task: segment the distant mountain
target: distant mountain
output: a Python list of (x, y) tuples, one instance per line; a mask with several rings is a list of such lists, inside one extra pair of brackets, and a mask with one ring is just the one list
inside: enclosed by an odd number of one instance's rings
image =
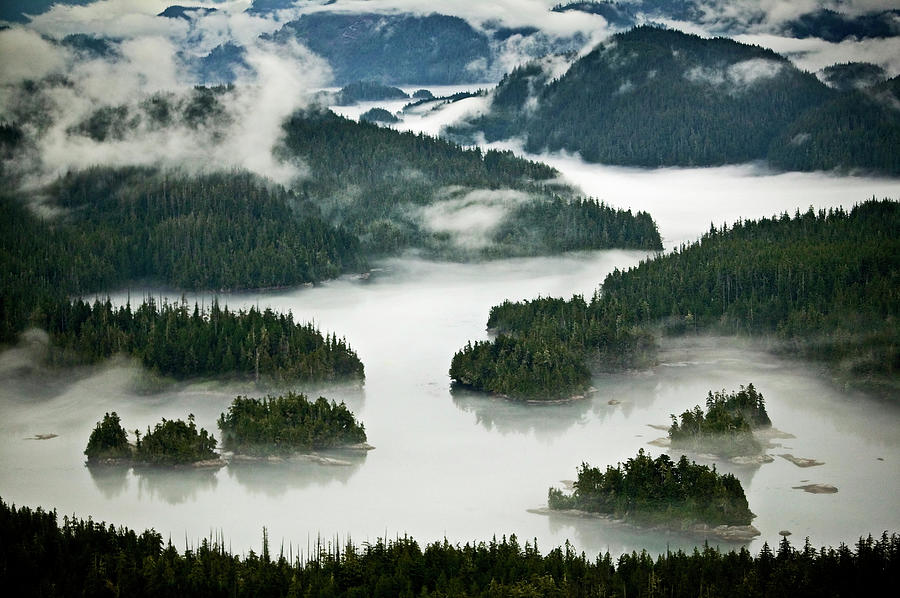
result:
[(3, 0), (0, 4), (0, 21), (6, 21), (22, 23), (26, 23), (30, 20), (27, 15), (38, 15), (47, 12), (53, 4), (64, 5), (88, 5), (99, 0)]
[(609, 1), (580, 1), (555, 5), (551, 10), (559, 13), (575, 11), (598, 15), (604, 18), (610, 25), (618, 27), (628, 27), (634, 25), (636, 14), (633, 5)]
[(876, 38), (886, 38), (900, 35), (900, 10), (888, 10), (880, 12), (873, 12), (855, 16), (848, 15), (827, 9), (822, 9), (817, 11), (805, 14), (787, 23), (784, 29), (784, 34), (798, 38), (819, 38), (832, 42), (839, 42), (849, 38), (863, 39)]
[(789, 127), (773, 144), (768, 157), (774, 166), (790, 170), (809, 170), (858, 169), (900, 175), (900, 76), (877, 85), (845, 93), (806, 113)]
[(384, 83), (401, 83), (444, 84), (480, 81), (484, 79), (491, 55), (488, 38), (461, 18), (434, 14), (427, 16), (373, 14), (312, 13), (303, 15), (297, 20), (288, 23), (271, 37), (278, 41), (294, 38), (328, 61), (332, 68), (337, 83), (364, 80), (378, 81)]
[(232, 42), (228, 42), (213, 48), (207, 56), (198, 57), (185, 57), (186, 61), (192, 65), (196, 79), (200, 83), (206, 85), (213, 85), (233, 83), (237, 80), (238, 73), (243, 70), (250, 71), (250, 65), (245, 61), (246, 52), (245, 48)]
[(360, 121), (375, 123), (393, 123), (400, 122), (398, 118), (388, 111), (382, 108), (375, 107), (360, 115)]
[(646, 26), (616, 35), (576, 62), (557, 80), (548, 63), (535, 62), (514, 71), (496, 87), (489, 113), (448, 131), (465, 139), (480, 131), (488, 141), (525, 136), (527, 150), (533, 152), (566, 150), (579, 153), (586, 161), (638, 166), (713, 165), (764, 159), (772, 140), (804, 112), (827, 101), (835, 93), (810, 73), (801, 72), (783, 57), (770, 50), (722, 38), (706, 39), (672, 30)]
[(106, 58), (118, 56), (120, 54), (117, 44), (119, 40), (114, 40), (107, 38), (81, 33), (66, 35), (61, 41), (62, 45), (71, 49), (83, 56), (90, 58)]
[(822, 70), (821, 77), (824, 82), (831, 87), (840, 91), (849, 91), (870, 87), (886, 80), (887, 76), (886, 71), (881, 67), (872, 63), (858, 62), (851, 62), (828, 66)]

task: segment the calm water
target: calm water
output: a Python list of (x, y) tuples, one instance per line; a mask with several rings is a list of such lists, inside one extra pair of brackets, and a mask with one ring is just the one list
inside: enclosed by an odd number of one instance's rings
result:
[[(659, 454), (648, 442), (665, 434), (647, 425), (667, 423), (669, 414), (702, 402), (709, 389), (733, 388), (751, 381), (764, 393), (775, 426), (794, 435), (782, 452), (823, 460), (825, 465), (803, 470), (782, 459), (758, 468), (731, 468), (744, 483), (762, 538), (750, 547), (776, 542), (781, 528), (819, 544), (854, 541), (860, 534), (900, 529), (898, 410), (837, 389), (814, 367), (778, 359), (735, 340), (699, 338), (667, 345), (654, 370), (597, 378), (594, 398), (564, 405), (525, 405), (472, 394), (450, 394), (447, 372), (451, 353), (470, 339), (483, 338), (487, 309), (503, 299), (590, 292), (610, 269), (635, 264), (643, 253), (612, 251), (555, 258), (514, 260), (477, 265), (439, 264), (412, 259), (389, 260), (369, 280), (341, 279), (318, 287), (260, 295), (228, 295), (220, 298), (233, 307), (256, 304), (288, 311), (348, 337), (367, 367), (365, 388), (326, 388), (327, 396), (347, 402), (363, 420), (375, 450), (347, 467), (303, 463), (231, 468), (215, 472), (89, 472), (81, 454), (93, 424), (108, 410), (117, 410), (128, 429), (143, 428), (160, 419), (196, 414), (199, 425), (209, 428), (239, 389), (198, 383), (155, 393), (138, 392), (142, 377), (124, 363), (61, 378), (33, 369), (25, 347), (1, 355), (0, 493), (7, 502), (43, 506), (139, 528), (154, 527), (180, 545), (220, 531), (235, 550), (259, 549), (262, 527), (267, 527), (275, 547), (283, 540), (305, 549), (308, 539), (352, 536), (356, 540), (407, 533), (422, 541), (447, 538), (454, 542), (514, 533), (548, 548), (570, 540), (589, 553), (691, 545), (689, 538), (638, 532), (597, 521), (578, 521), (534, 515), (525, 510), (545, 504), (547, 487), (572, 478), (582, 460), (599, 465), (626, 459), (642, 447)], [(838, 486), (837, 495), (814, 495), (791, 489), (805, 480)], [(56, 432), (57, 438), (39, 441), (27, 437)]]
[[(236, 394), (255, 390), (201, 382), (150, 392), (140, 371), (121, 361), (91, 371), (48, 372), (35, 365), (39, 341), (0, 354), (0, 495), (8, 502), (46, 507), (140, 529), (153, 527), (180, 545), (220, 532), (236, 552), (259, 549), (264, 526), (276, 548), (283, 541), (304, 550), (315, 537), (364, 540), (407, 533), (423, 542), (445, 538), (461, 542), (514, 533), (547, 549), (569, 540), (588, 553), (693, 546), (695, 540), (619, 527), (604, 522), (550, 518), (526, 512), (545, 504), (547, 488), (572, 477), (582, 461), (601, 466), (630, 457), (642, 446), (655, 455), (663, 450), (647, 443), (666, 434), (647, 425), (667, 424), (669, 416), (704, 401), (707, 392), (753, 382), (764, 395), (775, 426), (796, 436), (770, 452), (816, 458), (826, 464), (804, 470), (781, 458), (760, 467), (718, 466), (741, 477), (762, 536), (749, 547), (778, 542), (778, 530), (789, 529), (800, 543), (806, 535), (817, 545), (853, 542), (862, 534), (900, 529), (900, 409), (837, 388), (816, 366), (774, 357), (760, 348), (732, 339), (696, 338), (666, 343), (653, 370), (595, 378), (596, 395), (582, 401), (559, 405), (526, 405), (473, 394), (450, 392), (447, 372), (452, 354), (468, 340), (482, 339), (489, 307), (506, 299), (591, 294), (609, 271), (637, 264), (646, 253), (608, 251), (549, 258), (507, 260), (482, 264), (439, 264), (411, 258), (386, 261), (367, 281), (349, 277), (317, 286), (270, 293), (219, 296), (230, 307), (257, 305), (286, 311), (346, 337), (366, 365), (365, 387), (296, 388), (346, 402), (364, 422), (374, 451), (344, 467), (296, 463), (223, 469), (219, 471), (91, 472), (84, 466), (82, 452), (94, 423), (107, 411), (117, 410), (128, 429), (143, 428), (161, 419), (194, 415), (208, 430)], [(847, 207), (872, 195), (900, 198), (900, 180), (808, 174), (769, 174), (757, 166), (647, 171), (586, 165), (575, 156), (536, 156), (558, 167), (567, 181), (614, 205), (647, 210), (656, 218), (667, 247), (697, 238), (711, 225), (809, 207)], [(478, 97), (439, 111), (410, 116), (399, 128), (435, 132), (462, 112), (482, 109)], [(814, 495), (791, 488), (804, 483), (827, 483), (839, 487), (838, 494)], [(59, 436), (49, 440), (25, 440), (48, 432)], [(133, 301), (148, 292), (133, 288)], [(209, 303), (209, 295), (186, 298)]]

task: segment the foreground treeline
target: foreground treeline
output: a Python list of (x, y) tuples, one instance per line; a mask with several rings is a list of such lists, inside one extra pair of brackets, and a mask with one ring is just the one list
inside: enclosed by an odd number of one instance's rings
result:
[(363, 365), (346, 341), (333, 334), (324, 336), (314, 325), (294, 322), (292, 315), (257, 309), (231, 311), (215, 302), (209, 309), (189, 308), (186, 303), (157, 305), (151, 297), (133, 310), (129, 304), (115, 308), (110, 301), (89, 303), (80, 300), (60, 302), (48, 305), (39, 325), (48, 331), (57, 348), (57, 361), (64, 364), (76, 361), (98, 361), (120, 352), (137, 357), (145, 367), (153, 371), (178, 378), (197, 376), (285, 380), (327, 380), (364, 377)]
[(654, 557), (645, 552), (626, 554), (614, 560), (608, 553), (591, 559), (567, 545), (542, 555), (533, 543), (520, 544), (515, 537), (462, 546), (441, 542), (422, 547), (410, 538), (318, 550), (305, 561), (284, 554), (272, 555), (265, 540), (261, 554), (232, 555), (218, 542), (203, 541), (198, 547), (180, 552), (152, 529), (139, 534), (120, 527), (65, 517), (60, 527), (56, 513), (0, 505), (0, 584), (16, 596), (371, 596), (375, 597), (452, 596), (518, 597), (657, 596), (813, 597), (879, 595), (897, 583), (900, 572), (900, 536), (883, 534), (880, 539), (862, 539), (853, 547), (815, 549), (808, 543), (798, 551), (784, 538), (775, 552), (766, 545), (756, 557), (744, 549), (724, 553), (708, 546), (689, 554), (680, 551)]
[(570, 395), (588, 384), (585, 368), (592, 364), (603, 368), (634, 367), (646, 361), (653, 347), (652, 332), (659, 330), (670, 335), (712, 330), (717, 333), (760, 335), (776, 339), (788, 351), (826, 362), (835, 374), (857, 386), (896, 397), (900, 303), (900, 206), (897, 202), (869, 200), (848, 212), (838, 209), (741, 222), (712, 229), (698, 241), (673, 252), (643, 262), (636, 268), (611, 273), (589, 303), (578, 295), (569, 300), (545, 298), (493, 307), (487, 325), (499, 333), (496, 340), (468, 345), (454, 356), (449, 375), (458, 383), (498, 393), (537, 398)]

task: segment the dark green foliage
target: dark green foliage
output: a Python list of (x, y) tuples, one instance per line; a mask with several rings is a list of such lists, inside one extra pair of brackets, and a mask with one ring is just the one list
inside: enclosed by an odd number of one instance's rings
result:
[[(632, 367), (645, 360), (652, 343), (648, 328), (662, 324), (668, 333), (678, 334), (706, 329), (727, 334), (752, 334), (778, 337), (786, 351), (827, 362), (835, 373), (854, 385), (896, 397), (900, 303), (900, 203), (870, 200), (848, 212), (839, 209), (735, 223), (733, 227), (712, 228), (700, 241), (641, 263), (636, 269), (612, 272), (589, 304), (580, 295), (568, 300), (547, 298), (517, 303), (506, 302), (493, 308), (487, 324), (506, 338), (504, 351), (526, 352), (525, 347), (547, 347), (559, 344), (586, 360), (595, 357), (603, 368)], [(498, 392), (499, 361), (491, 361), (497, 352), (478, 345), (458, 352), (450, 377), (479, 383), (476, 388)], [(525, 371), (518, 372), (526, 379), (516, 382), (516, 387), (539, 387), (538, 380)], [(470, 373), (477, 346), (477, 377)], [(562, 379), (557, 388), (567, 388)]]
[(487, 327), (499, 333), (495, 340), (469, 344), (454, 355), (449, 374), (456, 383), (471, 388), (504, 394), (517, 398), (542, 399), (568, 398), (585, 390), (590, 381), (589, 364), (596, 364), (601, 369), (618, 369), (643, 363), (652, 345), (652, 336), (628, 323), (628, 310), (614, 303), (600, 304), (593, 300), (589, 307), (582, 297), (577, 296), (570, 300), (544, 298), (518, 303), (505, 302), (492, 308)]
[(396, 123), (400, 121), (395, 115), (383, 108), (374, 107), (360, 115), (360, 121), (363, 121), (377, 123)]
[(865, 62), (847, 62), (825, 67), (822, 71), (823, 78), (828, 85), (840, 91), (850, 91), (870, 87), (886, 80), (887, 76), (886, 71), (880, 66)]
[(193, 415), (189, 415), (187, 424), (181, 420), (167, 420), (163, 418), (152, 430), (148, 427), (145, 435), (138, 438), (134, 458), (137, 463), (153, 465), (182, 465), (216, 458), (216, 439), (204, 429), (196, 426)]
[(57, 206), (66, 209), (66, 215), (57, 226), (66, 232), (79, 253), (99, 261), (100, 284), (78, 287), (78, 291), (95, 290), (145, 278), (178, 288), (195, 289), (220, 289), (281, 287), (332, 278), (343, 272), (363, 269), (366, 264), (355, 236), (323, 221), (317, 208), (308, 201), (245, 172), (190, 176), (141, 168), (96, 168), (62, 177), (47, 190)]
[(415, 100), (428, 100), (435, 99), (431, 91), (427, 89), (419, 89), (412, 93), (412, 98)]
[(679, 551), (653, 557), (647, 552), (624, 554), (615, 560), (608, 552), (591, 559), (568, 544), (543, 554), (529, 541), (522, 547), (515, 536), (461, 546), (438, 541), (422, 548), (414, 539), (378, 540), (363, 546), (318, 546), (315, 553), (292, 562), (285, 554), (271, 555), (265, 542), (261, 553), (240, 557), (227, 552), (221, 542), (207, 540), (181, 553), (152, 529), (139, 534), (125, 528), (67, 517), (59, 525), (56, 513), (0, 504), (0, 583), (16, 596), (163, 596), (279, 597), (284, 596), (432, 596), (587, 598), (591, 596), (614, 596), (692, 598), (703, 596), (853, 597), (882, 595), (900, 576), (900, 536), (883, 534), (880, 539), (862, 538), (852, 547), (814, 549), (809, 543), (797, 551), (784, 538), (775, 554), (766, 543), (755, 558), (745, 548), (724, 553), (707, 545), (689, 554)]
[[(295, 114), (286, 122), (283, 157), (303, 160), (313, 175), (298, 184), (303, 195), (316, 198), (327, 219), (357, 233), (367, 254), (393, 254), (410, 247), (423, 248), (438, 257), (456, 259), (524, 255), (573, 249), (608, 247), (655, 248), (660, 246), (652, 220), (646, 215), (614, 210), (592, 201), (558, 200), (543, 183), (558, 174), (546, 165), (517, 158), (512, 152), (461, 148), (456, 144), (414, 133), (396, 131), (365, 122), (357, 123), (328, 112), (312, 110)], [(458, 186), (465, 189), (514, 190), (530, 195), (534, 202), (513, 210), (496, 235), (495, 243), (474, 254), (422, 225), (421, 208), (437, 204), (448, 187)], [(524, 237), (516, 232), (529, 229)]]
[(75, 360), (96, 361), (118, 353), (133, 355), (148, 369), (181, 379), (197, 376), (233, 376), (255, 379), (272, 379), (281, 381), (328, 380), (364, 377), (363, 365), (345, 340), (332, 335), (323, 336), (313, 324), (294, 323), (293, 316), (255, 308), (238, 311), (220, 308), (216, 301), (207, 311), (195, 305), (191, 310), (185, 302), (178, 305), (164, 303), (159, 307), (151, 298), (133, 311), (130, 305), (114, 308), (109, 301), (90, 304), (81, 300), (57, 302), (44, 306), (44, 320), (37, 323), (49, 332), (55, 345), (63, 350), (63, 362)]
[(822, 104), (835, 93), (810, 74), (799, 71), (786, 58), (761, 47), (741, 44), (726, 38), (705, 39), (671, 30), (642, 26), (616, 36), (579, 60), (560, 79), (552, 81), (539, 64), (524, 65), (508, 75), (498, 85), (490, 112), (450, 131), (465, 138), (477, 130), (484, 133), (488, 141), (527, 135), (526, 149), (533, 152), (566, 150), (579, 152), (586, 161), (651, 167), (713, 165), (764, 159), (772, 140), (809, 108)]
[[(337, 83), (366, 80), (387, 83), (453, 84), (482, 81), (491, 56), (488, 37), (459, 17), (436, 14), (429, 15), (360, 13), (352, 14), (315, 12), (302, 15), (299, 19), (288, 23), (271, 37), (277, 41), (296, 39), (330, 63)], [(479, 60), (482, 68), (472, 68)]]
[(896, 175), (900, 173), (900, 112), (896, 107), (900, 102), (900, 77), (896, 77), (868, 88), (847, 92), (807, 112), (774, 140), (768, 156), (771, 163), (780, 168), (795, 170), (841, 170), (860, 169)]
[(86, 448), (84, 452), (89, 462), (107, 459), (127, 459), (131, 457), (131, 448), (128, 443), (126, 430), (121, 426), (119, 417), (116, 412), (105, 414), (102, 420), (98, 422), (91, 434)]
[(740, 390), (727, 394), (723, 391), (709, 394), (706, 401), (706, 414), (697, 406), (692, 410), (685, 410), (680, 417), (680, 425), (676, 416), (672, 415), (672, 424), (668, 432), (673, 448), (688, 448), (694, 450), (711, 450), (716, 453), (726, 456), (760, 454), (763, 449), (752, 433), (752, 429), (771, 426), (771, 422), (765, 409), (764, 397), (750, 383), (746, 388), (741, 386)]
[(366, 442), (365, 426), (356, 422), (353, 414), (343, 402), (338, 405), (322, 397), (313, 402), (304, 395), (290, 392), (283, 396), (258, 399), (239, 396), (234, 399), (227, 412), (221, 415), (218, 422), (225, 448), (237, 453), (258, 455), (281, 454), (304, 451), (333, 448)]
[(404, 91), (398, 88), (370, 81), (357, 81), (344, 86), (336, 95), (335, 100), (335, 104), (340, 105), (351, 105), (359, 102), (404, 99), (410, 98)]
[(605, 473), (584, 463), (579, 470), (573, 494), (569, 496), (554, 488), (549, 489), (548, 506), (552, 509), (575, 509), (621, 517), (640, 523), (689, 523), (698, 522), (710, 525), (749, 525), (754, 515), (750, 511), (741, 483), (731, 474), (718, 474), (715, 469), (689, 461), (684, 455), (676, 464), (665, 454), (653, 459), (640, 448), (637, 456), (613, 467), (607, 466)]

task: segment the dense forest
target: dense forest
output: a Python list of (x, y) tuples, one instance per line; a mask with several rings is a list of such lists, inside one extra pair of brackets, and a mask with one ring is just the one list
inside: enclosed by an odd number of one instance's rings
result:
[(857, 168), (896, 175), (900, 174), (900, 153), (894, 150), (900, 146), (900, 110), (896, 109), (900, 101), (900, 76), (863, 89), (853, 89), (805, 113), (773, 141), (768, 158), (774, 166), (788, 170), (827, 170)]
[(641, 449), (636, 456), (603, 471), (585, 463), (579, 468), (572, 495), (567, 495), (555, 487), (548, 490), (548, 506), (552, 509), (574, 509), (621, 518), (640, 524), (674, 524), (701, 523), (713, 526), (724, 525), (748, 526), (754, 517), (750, 509), (741, 484), (732, 474), (718, 474), (715, 469), (689, 461), (683, 454), (676, 464), (665, 453), (654, 459)]
[(264, 529), (262, 551), (241, 557), (226, 550), (222, 541), (207, 539), (181, 552), (153, 529), (138, 533), (126, 528), (65, 516), (60, 524), (57, 513), (0, 503), (0, 584), (18, 596), (131, 596), (178, 597), (188, 595), (241, 597), (245, 596), (398, 597), (431, 596), (585, 598), (589, 596), (693, 598), (697, 596), (786, 597), (797, 598), (879, 595), (900, 576), (900, 536), (883, 534), (879, 539), (861, 538), (853, 547), (815, 548), (807, 541), (801, 550), (792, 547), (785, 536), (774, 552), (766, 543), (755, 557), (746, 548), (725, 552), (707, 545), (690, 553), (679, 551), (656, 555), (632, 552), (613, 558), (608, 552), (591, 559), (568, 544), (542, 553), (534, 542), (521, 545), (515, 536), (459, 546), (443, 541), (421, 546), (414, 538), (381, 539), (362, 545), (317, 544), (314, 553), (298, 557), (291, 548), (273, 554)]
[[(648, 214), (613, 209), (593, 201), (576, 199), (569, 188), (548, 187), (558, 173), (544, 164), (520, 159), (508, 151), (464, 149), (453, 143), (410, 132), (399, 132), (369, 123), (357, 123), (323, 110), (312, 109), (294, 114), (285, 125), (286, 135), (279, 153), (287, 159), (302, 159), (314, 175), (298, 183), (299, 192), (315, 199), (328, 220), (357, 234), (367, 256), (378, 256), (416, 247), (437, 258), (464, 259), (552, 253), (572, 249), (620, 248), (653, 249), (662, 248), (655, 225)], [(468, 200), (468, 193), (496, 192), (499, 201), (512, 191), (523, 201), (503, 201), (509, 210), (483, 247), (473, 248), (462, 246), (442, 231), (433, 229), (423, 211), (427, 208), (463, 209), (478, 202)]]
[(897, 397), (900, 288), (900, 203), (870, 200), (847, 212), (841, 209), (782, 216), (713, 227), (699, 241), (641, 263), (636, 269), (612, 272), (589, 303), (578, 295), (569, 300), (544, 298), (493, 307), (487, 325), (498, 333), (496, 340), (468, 345), (454, 356), (449, 375), (458, 382), (482, 390), (503, 393), (512, 388), (534, 393), (572, 394), (587, 382), (580, 369), (521, 367), (510, 355), (535, 355), (544, 350), (562, 346), (581, 363), (601, 369), (642, 366), (652, 354), (654, 333), (681, 334), (703, 331), (764, 336), (776, 341), (774, 348), (827, 363), (833, 374), (850, 384), (890, 397)]
[(897, 146), (896, 89), (888, 84), (868, 94), (857, 93), (841, 94), (773, 51), (723, 38), (709, 39), (652, 26), (642, 26), (614, 36), (577, 61), (560, 78), (553, 78), (540, 62), (526, 63), (505, 76), (494, 90), (489, 112), (447, 129), (451, 137), (465, 141), (482, 132), (488, 141), (525, 136), (525, 149), (534, 153), (565, 150), (579, 153), (585, 161), (649, 167), (715, 165), (767, 160), (780, 169), (820, 170), (862, 168), (890, 174), (900, 173), (893, 149)]
[(233, 400), (227, 411), (220, 416), (218, 425), (222, 433), (223, 446), (228, 450), (241, 454), (257, 455), (286, 454), (308, 450), (334, 448), (361, 443), (367, 440), (364, 426), (357, 422), (353, 414), (343, 402), (339, 405), (320, 396), (316, 401), (309, 401), (305, 395), (290, 392), (282, 396), (270, 396), (260, 399), (239, 396)]
[(765, 408), (764, 398), (750, 382), (747, 387), (741, 386), (739, 390), (731, 393), (710, 391), (706, 400), (706, 413), (702, 411), (699, 405), (690, 410), (685, 410), (680, 416), (680, 420), (673, 414), (668, 434), (673, 448), (686, 449), (702, 452), (709, 451), (725, 456), (754, 455), (762, 452), (763, 448), (752, 434), (753, 429), (772, 426)]
[(359, 119), (364, 122), (381, 123), (396, 123), (400, 121), (394, 114), (383, 108), (373, 107), (360, 115)]
[(132, 449), (128, 442), (127, 433), (121, 424), (120, 419), (116, 412), (105, 414), (102, 420), (97, 423), (90, 436), (84, 453), (87, 457), (89, 463), (110, 460), (126, 459), (130, 460), (132, 456)]
[(324, 335), (311, 323), (295, 323), (292, 315), (256, 309), (232, 311), (214, 302), (210, 308), (202, 309), (197, 305), (163, 303), (159, 306), (151, 297), (133, 310), (130, 304), (114, 308), (110, 301), (89, 303), (81, 300), (57, 302), (44, 306), (43, 319), (34, 322), (48, 331), (57, 349), (53, 354), (58, 363), (101, 360), (117, 353), (132, 355), (151, 371), (181, 379), (199, 376), (214, 377), (236, 377), (255, 380), (296, 381), (359, 379), (364, 377), (363, 365), (345, 340), (333, 335)]
[(160, 465), (183, 465), (217, 458), (218, 456), (214, 451), (217, 445), (214, 436), (202, 428), (197, 429), (192, 413), (186, 422), (180, 420), (168, 420), (164, 418), (151, 429), (149, 425), (143, 437), (136, 431), (137, 437), (134, 458), (135, 464)]
[(202, 428), (197, 429), (193, 414), (188, 415), (188, 421), (163, 419), (152, 428), (148, 427), (143, 437), (139, 430), (135, 430), (136, 442), (133, 446), (128, 442), (127, 434), (117, 414), (105, 413), (103, 420), (99, 421), (90, 436), (84, 453), (88, 458), (88, 465), (103, 463), (123, 463), (141, 465), (182, 465), (219, 458), (215, 451), (217, 443), (213, 435)]

